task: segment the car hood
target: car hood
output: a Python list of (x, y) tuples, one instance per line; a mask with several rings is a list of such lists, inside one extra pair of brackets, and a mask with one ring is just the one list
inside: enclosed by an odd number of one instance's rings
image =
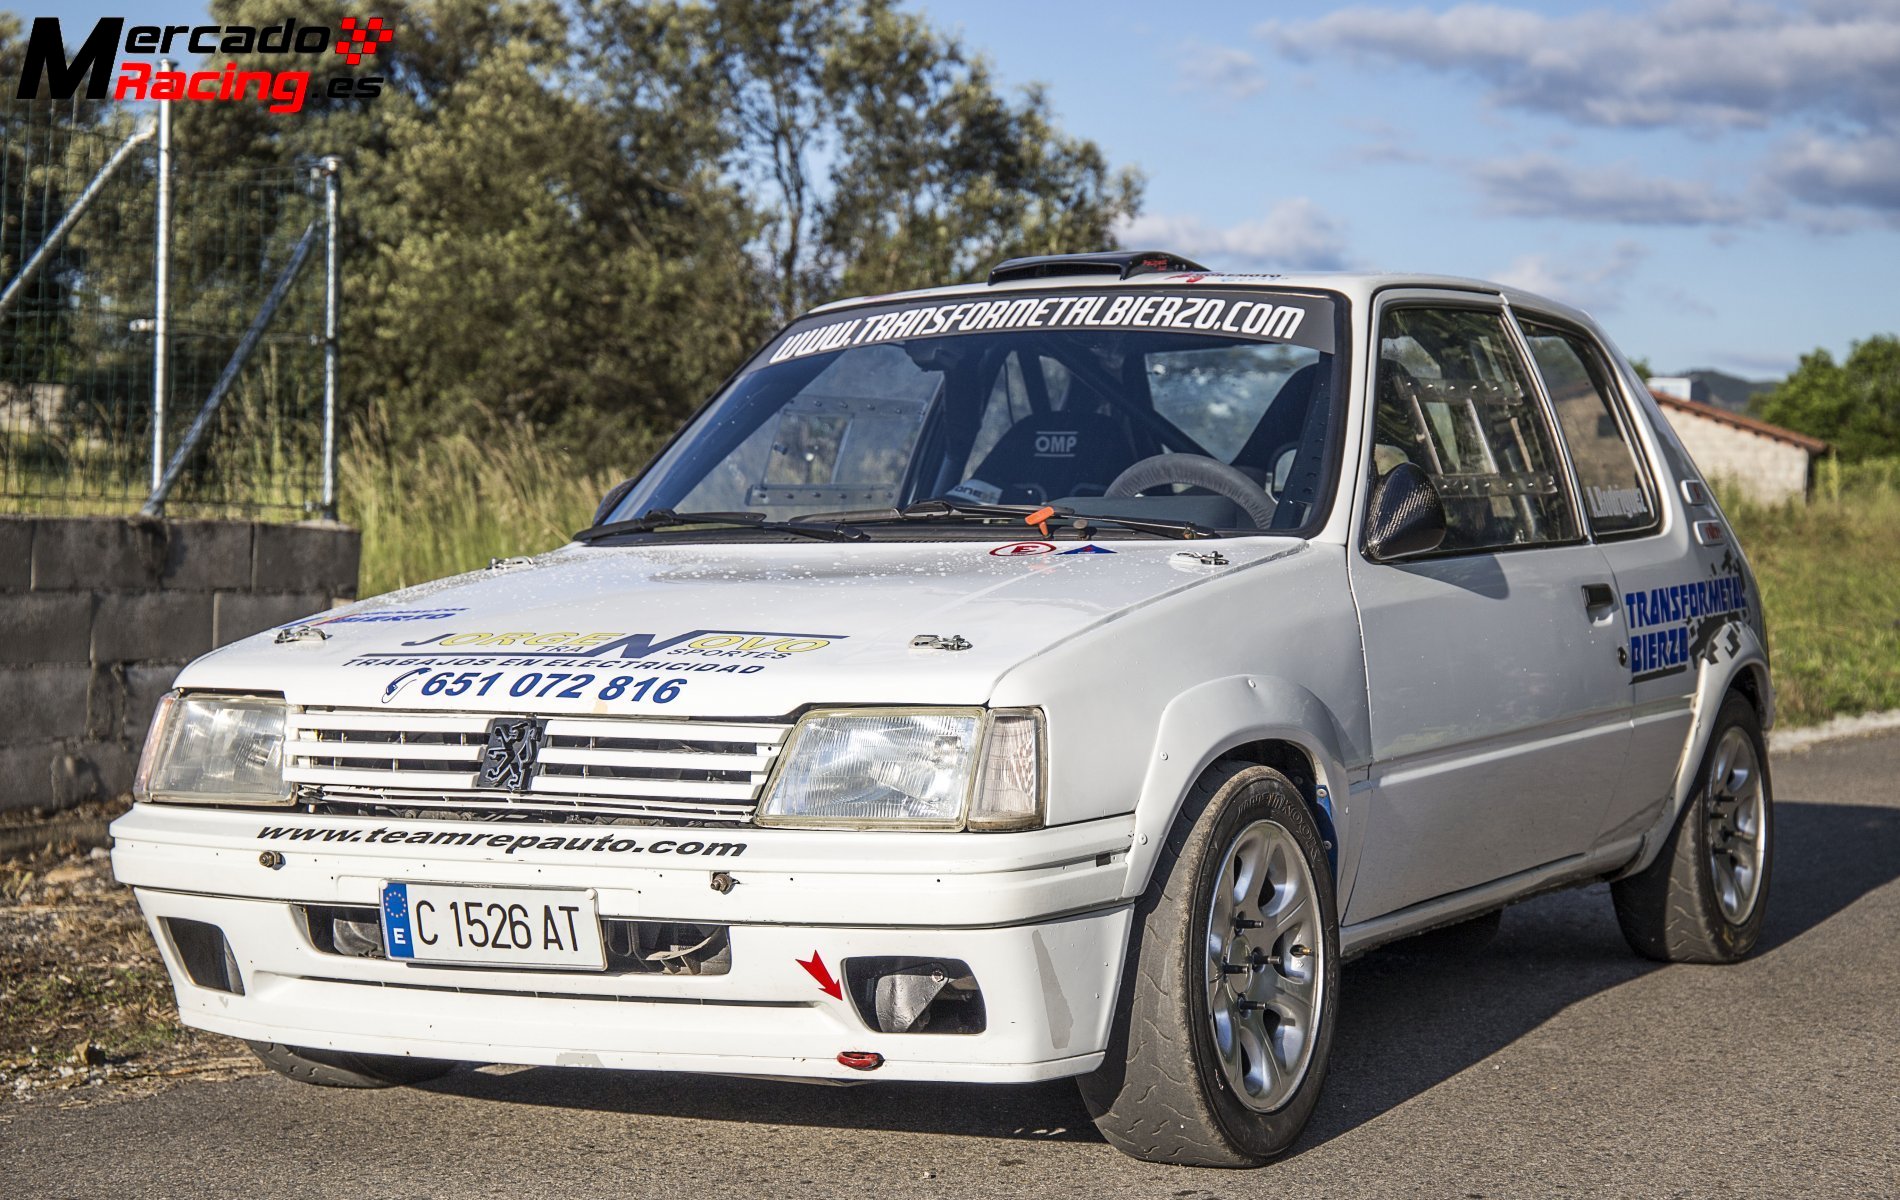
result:
[(851, 544), (658, 543), (627, 547), (575, 547), (363, 601), (226, 647), (194, 663), (179, 679), (180, 687), (278, 692), (300, 705), (669, 716), (779, 716), (813, 704), (982, 704), (1004, 673), (1057, 644), (1106, 624), (1129, 610), (1306, 546), (1298, 540), (1261, 537), (1213, 542), (1126, 540), (997, 543), (985, 541)]

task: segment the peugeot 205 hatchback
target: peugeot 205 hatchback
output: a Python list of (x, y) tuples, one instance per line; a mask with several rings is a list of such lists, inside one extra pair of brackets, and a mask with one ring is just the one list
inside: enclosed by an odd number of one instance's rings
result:
[(1313, 1110), (1328, 1063), (1346, 956), (1559, 886), (1608, 879), (1628, 942), (1654, 959), (1725, 963), (1751, 951), (1763, 920), (1773, 843), (1764, 734), (1774, 711), (1758, 591), (1728, 524), (1628, 363), (1584, 314), (1518, 290), (1450, 277), (1218, 275), (1165, 253), (1119, 253), (1006, 262), (984, 284), (834, 303), (786, 327), (563, 549), (347, 606), (212, 653), (187, 668), (153, 722), (133, 809), (114, 824), (116, 873), (136, 889), (190, 1025), (246, 1039), (271, 1067), (311, 1083), (366, 1087), (427, 1079), (469, 1061), (852, 1080), (1023, 1082), (1073, 1075), (1106, 1138), (1142, 1159), (1213, 1165), (1256, 1165), (1290, 1146)]

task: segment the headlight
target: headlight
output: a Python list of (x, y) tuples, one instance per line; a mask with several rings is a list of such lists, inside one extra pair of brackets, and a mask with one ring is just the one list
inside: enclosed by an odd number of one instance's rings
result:
[(927, 710), (858, 709), (810, 713), (795, 728), (772, 789), (759, 813), (760, 825), (939, 830), (1029, 828), (1041, 821), (1041, 746), (1039, 717), (1031, 710)]
[(281, 700), (250, 697), (184, 696), (172, 692), (160, 701), (134, 782), (134, 799), (146, 801), (264, 805), (289, 804), (293, 796), (282, 775), (286, 706)]

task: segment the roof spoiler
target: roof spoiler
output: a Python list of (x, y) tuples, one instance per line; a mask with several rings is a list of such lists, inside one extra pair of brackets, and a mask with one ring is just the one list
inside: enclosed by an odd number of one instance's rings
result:
[(1111, 275), (1121, 280), (1140, 274), (1163, 272), (1207, 272), (1208, 268), (1169, 251), (1113, 251), (1078, 254), (1047, 255), (1012, 259), (1000, 263), (990, 271), (987, 282), (991, 285), (1022, 280), (1071, 275)]

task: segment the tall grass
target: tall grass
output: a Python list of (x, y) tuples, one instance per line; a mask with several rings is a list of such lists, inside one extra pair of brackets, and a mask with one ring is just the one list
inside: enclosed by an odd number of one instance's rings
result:
[(1810, 504), (1753, 505), (1727, 489), (1721, 500), (1757, 573), (1763, 595), (1780, 718), (1790, 725), (1811, 724), (1835, 715), (1900, 708), (1900, 460), (1887, 458), (1842, 467), (1830, 460), (1822, 464)]
[[(359, 594), (367, 596), (485, 566), (492, 558), (535, 553), (564, 544), (573, 532), (588, 525), (603, 495), (625, 475), (581, 472), (524, 425), (481, 436), (458, 432), (418, 447), (395, 452), (371, 432), (353, 429), (338, 459), (338, 480), (342, 519), (362, 531), (363, 553)], [(644, 461), (644, 452), (631, 454), (629, 473)]]
[[(1812, 502), (1765, 506), (1747, 501), (1732, 489), (1724, 489), (1722, 501), (1756, 570), (1764, 597), (1781, 718), (1790, 725), (1812, 724), (1838, 714), (1900, 708), (1900, 458), (1844, 466), (1823, 463)], [(550, 550), (589, 523), (601, 496), (625, 474), (581, 471), (564, 455), (525, 426), (447, 436), (419, 447), (395, 452), (372, 431), (355, 428), (347, 436), (338, 466), (343, 518), (363, 532), (362, 595), (366, 596), (484, 566), (492, 558)], [(657, 436), (632, 438), (623, 458), (632, 474), (659, 443)]]

